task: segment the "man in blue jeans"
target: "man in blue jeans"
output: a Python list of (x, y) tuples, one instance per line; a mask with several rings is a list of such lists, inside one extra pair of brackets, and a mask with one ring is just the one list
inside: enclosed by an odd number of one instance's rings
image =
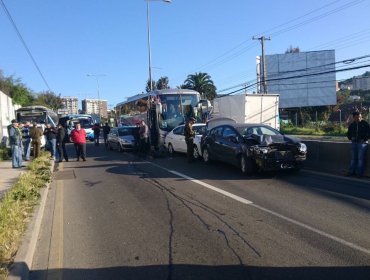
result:
[(369, 125), (366, 121), (362, 120), (362, 115), (358, 112), (353, 112), (353, 121), (350, 125), (348, 129), (347, 134), (348, 139), (352, 142), (351, 146), (352, 156), (349, 170), (346, 176), (352, 176), (357, 175), (358, 177), (362, 177), (364, 173), (365, 167), (365, 161), (366, 153), (368, 149), (368, 140), (370, 137), (370, 129)]
[(31, 147), (30, 142), (31, 144), (31, 139), (29, 133), (30, 126), (30, 122), (27, 121), (24, 125), (22, 129), (22, 142), (24, 151), (23, 155), (25, 160), (28, 161), (30, 160), (30, 155)]
[(46, 135), (47, 144), (50, 150), (51, 155), (50, 159), (55, 160), (56, 156), (56, 137), (57, 131), (49, 124), (47, 124), (45, 129), (44, 132), (45, 137)]
[(12, 157), (12, 167), (15, 168), (19, 168), (23, 167), (22, 164), (22, 138), (21, 133), (18, 128), (19, 124), (16, 120), (12, 120), (11, 122), (11, 126), (9, 128), (9, 143), (11, 147)]

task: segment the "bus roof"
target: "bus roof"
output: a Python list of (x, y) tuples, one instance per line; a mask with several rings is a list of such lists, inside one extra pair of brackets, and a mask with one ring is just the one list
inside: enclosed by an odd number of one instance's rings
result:
[(55, 112), (49, 108), (48, 108), (44, 106), (38, 105), (34, 105), (32, 106), (24, 106), (16, 110), (19, 111), (26, 111), (33, 110), (46, 111), (50, 111)]
[(164, 89), (162, 90), (154, 90), (150, 92), (139, 94), (135, 95), (131, 97), (128, 97), (126, 101), (121, 102), (116, 105), (116, 107), (126, 104), (126, 103), (141, 99), (146, 97), (153, 96), (161, 95), (174, 94), (199, 94), (198, 92), (190, 89)]
[(63, 118), (67, 118), (71, 119), (76, 118), (92, 118), (92, 116), (88, 114), (68, 114), (68, 115), (61, 117)]

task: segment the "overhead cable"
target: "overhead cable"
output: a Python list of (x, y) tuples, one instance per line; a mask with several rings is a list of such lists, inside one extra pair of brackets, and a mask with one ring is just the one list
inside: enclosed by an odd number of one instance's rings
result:
[(7, 16), (16, 32), (17, 35), (21, 41), (27, 52), (33, 63), (40, 75), (49, 91), (51, 91), (50, 87), (45, 78), (38, 65), (31, 52), (21, 34), (15, 22), (7, 8), (3, 0), (0, 0), (2, 6)]

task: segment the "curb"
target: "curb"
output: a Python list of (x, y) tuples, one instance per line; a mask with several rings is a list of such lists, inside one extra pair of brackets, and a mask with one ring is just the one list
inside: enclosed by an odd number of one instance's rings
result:
[(308, 173), (316, 175), (321, 175), (333, 178), (356, 182), (364, 182), (369, 183), (370, 179), (369, 177), (355, 178), (357, 177), (345, 177), (347, 176), (337, 174), (329, 173), (318, 171), (311, 169), (304, 169), (303, 167), (302, 171)]
[[(8, 278), (6, 279), (13, 280), (21, 279), (24, 280), (29, 280), (29, 273), (32, 267), (32, 263), (34, 254), (36, 250), (36, 246), (40, 230), (49, 189), (51, 182), (49, 182), (40, 191), (41, 199), (39, 205), (35, 209), (22, 239), (22, 242), (17, 252), (13, 263), (10, 268)], [(55, 163), (53, 160), (50, 167), (51, 172), (53, 173)]]

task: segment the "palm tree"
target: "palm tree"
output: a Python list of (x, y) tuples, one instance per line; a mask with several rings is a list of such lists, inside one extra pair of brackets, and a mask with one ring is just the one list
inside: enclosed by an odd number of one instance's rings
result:
[(152, 86), (150, 89), (150, 82), (151, 81), (147, 80), (146, 87), (146, 92), (150, 92), (152, 87), (152, 90), (156, 90), (156, 84), (154, 80), (152, 80)]
[(171, 88), (169, 86), (169, 80), (167, 76), (163, 76), (165, 77), (162, 77), (158, 80), (156, 84), (156, 88), (159, 90), (163, 89), (167, 89)]
[(191, 89), (197, 91), (201, 94), (203, 98), (205, 98), (209, 100), (213, 100), (217, 95), (216, 90), (216, 88), (211, 78), (211, 76), (206, 73), (199, 72), (194, 74), (188, 75), (187, 79), (184, 82), (184, 88)]

